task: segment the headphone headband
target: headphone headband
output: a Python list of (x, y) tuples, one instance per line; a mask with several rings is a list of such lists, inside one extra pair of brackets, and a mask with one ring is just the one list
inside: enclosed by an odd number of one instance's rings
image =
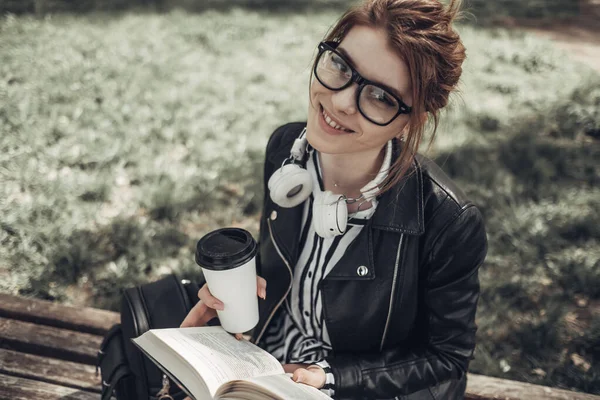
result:
[(302, 131), (298, 138), (294, 142), (292, 148), (290, 152), (290, 156), (296, 161), (302, 161), (306, 152), (308, 144), (306, 137), (306, 126)]

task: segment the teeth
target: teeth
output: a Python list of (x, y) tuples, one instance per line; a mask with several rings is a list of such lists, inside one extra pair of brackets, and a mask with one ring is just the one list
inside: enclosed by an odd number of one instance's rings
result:
[(333, 127), (337, 129), (339, 129), (339, 125), (338, 125), (327, 116), (325, 118), (328, 124)]
[(351, 131), (343, 127), (335, 122), (326, 114), (325, 110), (323, 110), (323, 113), (322, 113), (327, 124), (336, 129), (348, 132), (350, 132)]

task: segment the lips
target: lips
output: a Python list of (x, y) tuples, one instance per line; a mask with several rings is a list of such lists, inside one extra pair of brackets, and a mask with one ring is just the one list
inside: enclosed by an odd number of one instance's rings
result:
[(321, 119), (324, 124), (326, 128), (334, 130), (340, 133), (344, 132), (347, 133), (351, 133), (355, 132), (341, 124), (336, 120), (324, 109), (322, 105), (320, 107), (321, 116), (320, 120)]

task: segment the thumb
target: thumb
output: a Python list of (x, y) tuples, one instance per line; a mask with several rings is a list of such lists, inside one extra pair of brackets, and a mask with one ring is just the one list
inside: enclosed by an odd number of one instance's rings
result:
[(312, 371), (302, 368), (298, 368), (293, 374), (292, 378), (295, 382), (304, 384), (318, 388), (320, 387), (319, 382), (318, 376)]
[(306, 373), (307, 373), (306, 369), (302, 368), (298, 368), (293, 372), (292, 379), (292, 380), (298, 383), (306, 383), (307, 378)]
[(321, 367), (311, 365), (306, 368), (299, 368), (294, 371), (292, 378), (295, 382), (297, 382), (312, 386), (318, 389), (320, 389), (324, 387), (326, 381), (326, 377), (325, 373)]

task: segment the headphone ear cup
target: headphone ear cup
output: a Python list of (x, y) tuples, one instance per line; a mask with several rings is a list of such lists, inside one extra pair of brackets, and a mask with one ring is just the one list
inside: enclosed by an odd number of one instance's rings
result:
[(308, 171), (296, 164), (287, 164), (275, 171), (270, 178), (268, 182), (268, 187), (270, 196), (273, 202), (282, 207), (289, 208), (299, 205), (309, 197), (312, 191), (313, 186), (312, 179)]
[(343, 196), (335, 194), (330, 191), (325, 191), (315, 190), (314, 194), (313, 213), (313, 226), (316, 232), (320, 237), (329, 238), (343, 234), (346, 230), (348, 216), (346, 203)]

